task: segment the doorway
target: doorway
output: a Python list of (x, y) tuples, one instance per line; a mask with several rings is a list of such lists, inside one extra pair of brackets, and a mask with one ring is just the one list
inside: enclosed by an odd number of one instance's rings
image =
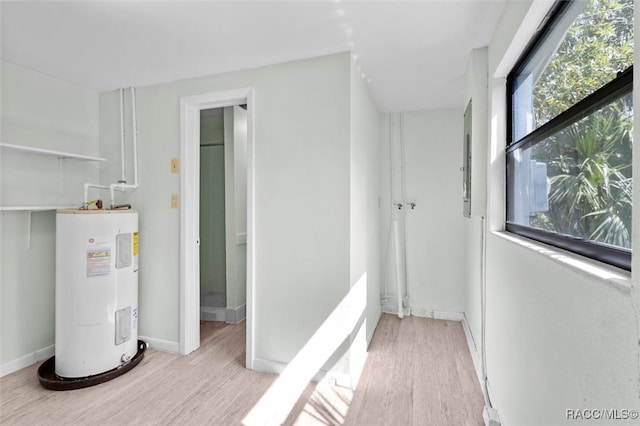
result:
[(227, 293), (226, 287), (227, 281), (226, 228), (225, 175), (228, 171), (225, 165), (225, 150), (230, 141), (225, 141), (224, 112), (225, 108), (215, 108), (200, 111), (200, 206), (199, 210), (200, 244), (200, 319), (207, 321), (226, 321)]
[[(181, 133), (180, 149), (182, 166), (180, 170), (180, 328), (180, 354), (187, 354), (197, 349), (200, 343), (200, 119), (201, 111), (211, 109), (246, 105), (246, 153), (237, 153), (246, 159), (246, 191), (245, 204), (240, 203), (238, 209), (246, 211), (246, 233), (235, 233), (235, 247), (243, 246), (246, 259), (246, 286), (241, 289), (245, 291), (246, 331), (246, 367), (252, 370), (254, 361), (254, 301), (255, 287), (254, 264), (255, 255), (254, 222), (254, 161), (253, 157), (254, 97), (252, 88), (243, 89), (185, 97), (180, 99)], [(229, 179), (225, 179), (225, 190), (229, 183)], [(228, 199), (225, 191), (225, 205)], [(228, 223), (224, 223), (227, 231)]]
[(207, 321), (222, 321), (232, 324), (237, 324), (246, 318), (246, 258), (247, 212), (247, 118), (246, 105), (201, 110), (200, 117), (200, 319)]

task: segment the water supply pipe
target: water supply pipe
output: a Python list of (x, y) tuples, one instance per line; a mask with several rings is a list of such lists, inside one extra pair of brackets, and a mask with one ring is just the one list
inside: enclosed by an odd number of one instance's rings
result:
[[(110, 186), (89, 183), (85, 183), (84, 186), (84, 192), (82, 209), (88, 209), (89, 197), (89, 188), (93, 188), (109, 190)], [(118, 189), (118, 191), (125, 191), (122, 189)]]
[(131, 95), (132, 121), (133, 158), (134, 176), (134, 184), (127, 184), (126, 181), (124, 142), (124, 102), (121, 88), (121, 156), (122, 180), (109, 186), (110, 192), (110, 207), (115, 209), (115, 191), (120, 191), (124, 192), (128, 189), (134, 189), (138, 188), (138, 169), (137, 146), (137, 123), (136, 112), (135, 87), (130, 87)]
[(389, 195), (390, 199), (389, 206), (389, 227), (385, 252), (385, 266), (384, 270), (385, 272), (384, 291), (382, 295), (382, 303), (384, 304), (388, 299), (390, 294), (389, 281), (390, 250), (391, 242), (394, 236), (392, 220), (394, 214), (393, 193), (394, 181), (393, 172), (394, 174), (393, 165), (393, 147), (392, 143), (393, 139), (393, 122), (391, 114), (389, 114), (388, 125), (389, 157)]
[[(407, 279), (407, 261), (406, 257), (408, 250), (407, 245), (406, 224), (407, 218), (406, 207), (415, 208), (415, 203), (406, 200), (406, 180), (404, 142), (404, 124), (402, 114), (389, 114), (389, 180), (391, 201), (390, 206), (390, 219), (389, 234), (387, 246), (387, 262), (390, 255), (389, 248), (392, 237), (394, 244), (395, 282), (395, 290), (397, 301), (396, 305), (399, 318), (404, 318), (404, 305), (409, 299), (409, 291)], [(397, 158), (397, 168), (400, 172), (400, 200), (394, 203), (394, 191), (398, 197), (394, 182), (394, 141), (400, 142), (400, 154)], [(383, 298), (383, 303), (387, 300), (389, 292), (387, 285), (388, 269), (385, 263), (385, 282)], [(402, 213), (396, 211), (405, 209)], [(400, 223), (401, 218), (404, 222)]]
[(403, 270), (401, 269), (402, 261), (402, 255), (400, 245), (400, 225), (398, 219), (394, 217), (393, 222), (394, 248), (396, 265), (396, 280), (397, 300), (398, 316), (401, 320), (404, 316), (403, 301), (403, 293), (402, 289), (404, 280), (403, 279)]
[(133, 149), (134, 171), (134, 187), (137, 188), (138, 186), (138, 163), (137, 140), (137, 126), (135, 92), (135, 88), (131, 87), (132, 112), (133, 126)]
[(110, 208), (117, 207), (115, 203), (115, 191), (124, 192), (128, 189), (134, 189), (138, 187), (137, 152), (137, 128), (135, 94), (135, 89), (131, 87), (132, 116), (133, 126), (133, 146), (134, 168), (134, 184), (130, 185), (126, 184), (125, 140), (124, 105), (124, 90), (119, 88), (120, 102), (120, 134), (121, 156), (121, 179), (116, 183), (108, 186), (89, 183), (84, 183), (84, 192), (82, 209), (87, 209), (89, 200), (89, 188), (94, 188), (108, 190), (110, 191)]
[(120, 106), (120, 134), (121, 156), (121, 183), (126, 183), (126, 165), (124, 152), (125, 150), (125, 137), (124, 114), (124, 89), (120, 88), (119, 90)]
[(404, 130), (405, 130), (404, 123), (404, 114), (400, 112), (399, 119), (400, 130), (399, 134), (400, 142), (401, 180), (402, 201), (405, 207), (403, 211), (403, 237), (404, 249), (403, 264), (405, 276), (404, 277), (404, 284), (405, 296), (408, 301), (409, 298), (409, 291), (407, 259), (408, 254), (407, 231), (407, 206), (414, 210), (415, 203), (407, 200), (406, 191), (406, 164), (405, 153)]

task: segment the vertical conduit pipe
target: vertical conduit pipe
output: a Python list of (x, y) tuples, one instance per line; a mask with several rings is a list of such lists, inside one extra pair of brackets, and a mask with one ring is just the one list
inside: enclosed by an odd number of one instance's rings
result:
[(404, 113), (400, 113), (399, 117), (400, 131), (399, 139), (400, 137), (401, 159), (400, 157), (402, 178), (401, 182), (402, 186), (402, 201), (404, 205), (403, 218), (403, 231), (404, 255), (403, 259), (404, 275), (404, 284), (405, 296), (408, 301), (409, 297), (408, 275), (407, 260), (408, 253), (407, 232), (407, 207), (409, 203), (406, 196), (406, 162), (405, 155), (404, 132)]
[(134, 174), (134, 183), (132, 188), (137, 188), (138, 184), (138, 161), (137, 138), (137, 124), (135, 92), (135, 88), (131, 87), (132, 118), (133, 124), (133, 152)]
[[(134, 87), (131, 87), (132, 123), (133, 130), (132, 135), (133, 144), (134, 180), (134, 184), (126, 184), (126, 181), (116, 183), (110, 185), (111, 207), (114, 208), (115, 204), (115, 190), (123, 192), (127, 189), (136, 189), (138, 186), (138, 171), (137, 140), (137, 127), (136, 110), (135, 91)], [(121, 123), (124, 123), (124, 112), (121, 115)], [(124, 106), (122, 103), (121, 106), (122, 111), (124, 110)], [(124, 158), (124, 149), (122, 154)]]
[(402, 292), (403, 282), (403, 272), (401, 268), (402, 262), (402, 255), (400, 245), (400, 225), (398, 219), (393, 219), (394, 250), (395, 254), (396, 272), (396, 280), (397, 300), (398, 316), (401, 320), (404, 316)]
[(483, 394), (485, 401), (485, 406), (489, 407), (493, 407), (488, 391), (488, 378), (486, 358), (486, 322), (487, 310), (486, 267), (486, 251), (487, 247), (486, 234), (486, 217), (481, 215), (480, 220), (481, 226), (480, 235), (481, 239), (480, 244), (480, 276), (481, 298), (481, 342), (482, 382)]
[(133, 126), (134, 134), (133, 138), (134, 152), (134, 185), (126, 185), (126, 172), (125, 149), (124, 97), (124, 89), (119, 89), (120, 111), (120, 136), (121, 158), (121, 179), (116, 183), (108, 186), (88, 183), (84, 184), (83, 204), (82, 209), (88, 209), (88, 196), (89, 188), (106, 189), (110, 190), (111, 207), (115, 206), (115, 191), (124, 192), (128, 188), (137, 188), (137, 141), (136, 137), (137, 129), (135, 111), (135, 98), (134, 89), (132, 86), (131, 90), (133, 114)]
[(121, 178), (120, 183), (126, 183), (126, 173), (125, 150), (125, 137), (124, 114), (124, 91), (121, 87), (119, 90), (120, 108), (120, 134), (121, 156)]
[(388, 300), (390, 291), (387, 280), (388, 280), (388, 270), (390, 253), (389, 252), (390, 244), (393, 237), (393, 226), (392, 222), (394, 213), (393, 202), (394, 174), (393, 165), (393, 156), (392, 154), (393, 148), (392, 144), (393, 140), (393, 118), (392, 114), (389, 114), (388, 128), (389, 132), (388, 136), (389, 146), (389, 175), (390, 179), (389, 184), (389, 220), (390, 218), (389, 227), (386, 255), (385, 286), (385, 295), (384, 293), (385, 300)]

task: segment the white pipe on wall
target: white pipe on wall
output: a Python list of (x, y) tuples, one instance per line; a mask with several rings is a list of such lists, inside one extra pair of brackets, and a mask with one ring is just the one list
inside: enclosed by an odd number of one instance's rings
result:
[(486, 358), (486, 317), (487, 313), (486, 306), (487, 302), (486, 279), (486, 252), (487, 248), (486, 235), (486, 217), (481, 215), (480, 220), (481, 227), (480, 234), (480, 273), (481, 307), (481, 348), (482, 387), (483, 394), (485, 401), (485, 406), (492, 407), (491, 399), (490, 399), (488, 391), (488, 378)]
[(132, 115), (133, 125), (133, 149), (134, 171), (134, 182), (133, 187), (136, 188), (138, 187), (138, 159), (137, 154), (138, 156), (137, 143), (137, 126), (135, 92), (135, 88), (131, 86)]
[(84, 186), (83, 204), (82, 206), (83, 210), (88, 208), (88, 201), (89, 203), (88, 196), (89, 188), (108, 189), (110, 188), (107, 186), (95, 184), (87, 183), (85, 183)]
[(389, 158), (389, 204), (389, 227), (385, 252), (385, 277), (383, 299), (383, 303), (385, 303), (389, 296), (390, 292), (388, 280), (390, 259), (390, 253), (391, 241), (393, 237), (393, 230), (392, 219), (394, 214), (393, 191), (394, 184), (393, 155), (393, 147), (392, 143), (393, 139), (393, 124), (392, 115), (389, 113), (388, 126)]
[[(395, 293), (397, 298), (397, 310), (400, 318), (404, 318), (404, 305), (409, 303), (409, 291), (407, 275), (407, 232), (406, 225), (408, 217), (406, 210), (409, 205), (413, 210), (415, 203), (407, 201), (406, 192), (406, 181), (404, 135), (404, 118), (402, 114), (388, 114), (389, 161), (389, 187), (390, 191), (389, 232), (387, 247), (385, 251), (387, 258), (384, 269), (385, 273), (384, 291), (381, 302), (385, 305), (391, 293)], [(388, 285), (388, 264), (392, 255), (393, 257), (396, 281), (395, 286)], [(395, 188), (396, 180), (394, 174), (396, 170), (400, 172), (399, 188)], [(400, 153), (394, 157), (394, 142), (399, 144)], [(394, 243), (394, 254), (389, 251), (392, 238)], [(393, 306), (389, 306), (390, 313), (395, 310)], [(403, 209), (403, 212), (396, 212)]]
[[(109, 185), (111, 200), (111, 207), (115, 207), (115, 191), (120, 191), (124, 192), (128, 189), (136, 189), (138, 186), (138, 168), (137, 145), (137, 124), (136, 111), (135, 88), (131, 86), (132, 123), (133, 131), (132, 130), (133, 148), (134, 184), (126, 184), (125, 172), (123, 167), (123, 178), (121, 182)], [(124, 142), (122, 142), (123, 149), (121, 154), (122, 158), (121, 164), (124, 167)], [(122, 112), (121, 115), (121, 128), (124, 128), (124, 113)], [(124, 111), (124, 105), (121, 103), (121, 110)], [(121, 136), (124, 138), (124, 129)]]
[[(89, 188), (95, 188), (100, 189), (111, 190), (113, 185), (108, 186), (96, 184), (89, 183), (85, 183), (84, 186), (84, 192), (82, 209), (86, 209), (88, 208), (89, 198), (88, 194), (89, 190)], [(121, 191), (119, 192), (124, 192), (124, 188), (115, 188), (114, 190)]]
[(120, 135), (121, 157), (121, 180), (114, 184), (108, 186), (89, 183), (84, 184), (83, 204), (82, 208), (87, 210), (89, 201), (88, 196), (89, 188), (105, 189), (110, 191), (110, 205), (113, 209), (115, 205), (115, 191), (124, 192), (128, 189), (134, 189), (138, 187), (137, 150), (137, 131), (136, 114), (135, 89), (131, 87), (132, 116), (133, 124), (133, 146), (134, 168), (134, 185), (126, 185), (125, 138), (124, 107), (124, 90), (119, 88), (120, 106)]
[(403, 275), (403, 271), (401, 267), (402, 263), (402, 255), (400, 247), (400, 225), (398, 219), (393, 219), (393, 224), (394, 246), (396, 266), (396, 280), (397, 300), (398, 316), (401, 320), (404, 316), (403, 301), (403, 292), (402, 290), (404, 282)]
[(124, 89), (120, 88), (119, 90), (120, 106), (120, 133), (121, 155), (121, 183), (126, 183), (126, 173), (125, 150), (125, 137), (124, 114)]
[(404, 131), (404, 114), (400, 113), (399, 118), (400, 136), (399, 134), (400, 141), (401, 155), (400, 159), (401, 163), (401, 170), (402, 178), (401, 183), (402, 197), (402, 201), (404, 205), (403, 216), (403, 235), (404, 251), (403, 262), (405, 278), (404, 283), (405, 297), (409, 300), (408, 270), (407, 265), (408, 248), (407, 237), (407, 212), (409, 205), (413, 210), (414, 203), (407, 200), (406, 191), (406, 163), (405, 154)]

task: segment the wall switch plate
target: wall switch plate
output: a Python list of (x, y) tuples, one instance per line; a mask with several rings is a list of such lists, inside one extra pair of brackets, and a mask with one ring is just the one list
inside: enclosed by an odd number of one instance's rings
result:
[(171, 197), (171, 208), (178, 208), (179, 206), (179, 199), (178, 194), (172, 194)]
[(172, 158), (171, 161), (171, 173), (178, 173), (179, 171), (179, 163), (178, 159), (174, 158)]

